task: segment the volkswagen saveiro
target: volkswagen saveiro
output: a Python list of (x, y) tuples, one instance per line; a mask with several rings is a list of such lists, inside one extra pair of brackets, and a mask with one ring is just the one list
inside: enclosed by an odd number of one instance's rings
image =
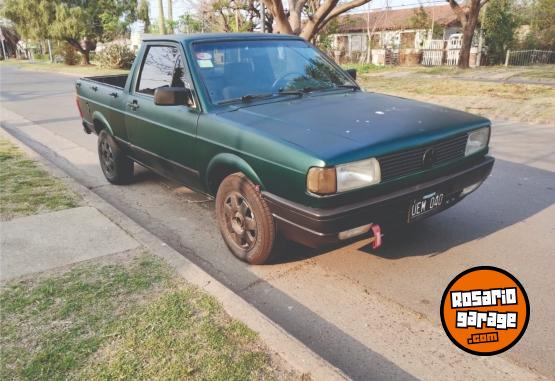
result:
[(492, 169), (494, 159), (487, 156), (491, 121), (468, 113), (397, 97), (362, 91), (355, 81), (356, 71), (346, 72), (310, 44), (298, 37), (265, 34), (163, 36), (144, 41), (129, 75), (80, 78), (76, 84), (78, 105), (86, 132), (97, 134), (100, 165), (108, 181), (119, 185), (132, 180), (134, 162), (215, 198), (216, 215), (223, 238), (233, 254), (250, 264), (261, 264), (269, 260), (278, 232), (288, 238), (313, 247), (371, 234), (372, 226), (392, 222), (414, 222), (452, 206), (480, 186)]

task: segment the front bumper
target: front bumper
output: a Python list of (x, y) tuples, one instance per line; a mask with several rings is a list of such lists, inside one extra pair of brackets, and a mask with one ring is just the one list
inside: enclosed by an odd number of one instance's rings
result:
[(452, 206), (462, 199), (461, 193), (464, 188), (485, 180), (491, 172), (495, 159), (491, 157), (485, 157), (479, 163), (450, 174), (392, 192), (359, 202), (330, 209), (311, 208), (285, 199), (267, 192), (262, 193), (277, 223), (279, 229), (287, 238), (311, 247), (315, 247), (339, 242), (338, 233), (371, 223), (375, 223), (385, 225), (406, 222), (411, 201), (433, 191), (445, 193), (445, 200), (442, 206), (429, 215), (435, 214)]

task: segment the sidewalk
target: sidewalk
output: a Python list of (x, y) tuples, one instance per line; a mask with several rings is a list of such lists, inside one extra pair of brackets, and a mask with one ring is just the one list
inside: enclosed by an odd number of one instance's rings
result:
[(17, 218), (10, 221), (0, 223), (0, 230), (2, 234), (2, 239), (0, 243), (0, 281), (4, 281), (21, 276), (52, 269), (70, 264), (118, 253), (137, 248), (141, 245), (93, 207), (85, 206), (66, 210)]
[(53, 212), (17, 218), (0, 222), (1, 241), (0, 250), (0, 283), (41, 272), (66, 267), (72, 264), (97, 258), (117, 257), (128, 252), (145, 250), (164, 260), (187, 282), (214, 297), (231, 317), (240, 320), (257, 333), (266, 346), (280, 359), (279, 364), (284, 367), (286, 372), (317, 380), (337, 380), (348, 379), (344, 374), (321, 358), (241, 298), (194, 264), (128, 218), (87, 189), (69, 178), (16, 139), (0, 129), (0, 135), (21, 148), (28, 156), (37, 161), (53, 175), (64, 180), (68, 187), (82, 197), (84, 206)]

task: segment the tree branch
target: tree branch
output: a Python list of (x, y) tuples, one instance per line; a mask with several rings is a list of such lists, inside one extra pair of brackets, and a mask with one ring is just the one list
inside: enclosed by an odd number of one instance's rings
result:
[(334, 8), (332, 12), (330, 12), (324, 20), (323, 23), (327, 24), (329, 21), (335, 17), (352, 9), (363, 5), (370, 2), (372, 0), (352, 0), (352, 1), (342, 4), (341, 5)]
[(486, 4), (489, 0), (483, 0), (480, 4), (480, 9)]
[(455, 0), (446, 0), (457, 17), (459, 21), (463, 27), (463, 29), (466, 24), (467, 20), (467, 15), (466, 13)]
[(293, 32), (284, 10), (282, 0), (262, 0), (266, 6), (272, 13), (277, 24), (278, 30), (279, 32), (287, 34), (292, 34)]

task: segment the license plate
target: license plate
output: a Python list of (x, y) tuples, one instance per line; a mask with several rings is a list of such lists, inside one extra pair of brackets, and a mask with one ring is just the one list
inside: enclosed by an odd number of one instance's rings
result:
[(444, 197), (444, 193), (433, 192), (412, 201), (410, 205), (408, 216), (408, 221), (410, 222), (422, 216), (430, 214), (434, 211), (438, 210), (443, 204)]

